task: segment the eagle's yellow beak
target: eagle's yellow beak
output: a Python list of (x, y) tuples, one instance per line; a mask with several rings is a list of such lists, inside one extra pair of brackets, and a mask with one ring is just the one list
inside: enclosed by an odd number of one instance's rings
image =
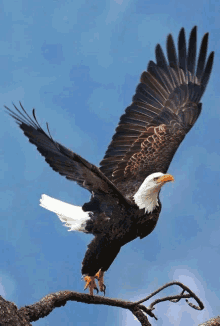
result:
[(173, 176), (169, 174), (166, 174), (164, 175), (157, 180), (157, 183), (164, 183), (172, 181), (174, 181), (174, 177)]

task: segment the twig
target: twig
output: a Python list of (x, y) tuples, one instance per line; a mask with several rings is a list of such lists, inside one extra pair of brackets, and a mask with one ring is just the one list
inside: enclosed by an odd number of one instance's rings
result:
[[(136, 302), (136, 304), (139, 304), (144, 302), (148, 300), (161, 291), (166, 288), (170, 286), (176, 285), (180, 286), (183, 290), (182, 291), (179, 295), (171, 296), (167, 296), (163, 298), (157, 299), (151, 303), (149, 307), (147, 307), (148, 309), (152, 311), (153, 310), (155, 305), (161, 302), (166, 301), (170, 301), (174, 303), (181, 301), (179, 300), (185, 298), (188, 305), (193, 308), (197, 310), (203, 310), (204, 308), (204, 306), (200, 299), (198, 298), (194, 292), (190, 290), (187, 286), (182, 283), (177, 281), (173, 281), (173, 282), (168, 283), (158, 289), (148, 296)], [(193, 304), (188, 301), (188, 298), (193, 298), (198, 304), (198, 306)], [(187, 293), (189, 294), (184, 294), (185, 291), (189, 292)]]

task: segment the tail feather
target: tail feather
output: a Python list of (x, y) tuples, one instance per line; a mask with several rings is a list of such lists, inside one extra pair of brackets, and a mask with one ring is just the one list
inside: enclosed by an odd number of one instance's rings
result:
[(41, 197), (40, 202), (40, 206), (44, 208), (57, 214), (57, 215), (62, 222), (65, 223), (65, 226), (69, 227), (69, 231), (79, 231), (86, 232), (85, 228), (86, 224), (86, 222), (90, 219), (89, 212), (84, 212), (80, 206), (75, 206), (61, 201), (53, 198), (44, 194)]

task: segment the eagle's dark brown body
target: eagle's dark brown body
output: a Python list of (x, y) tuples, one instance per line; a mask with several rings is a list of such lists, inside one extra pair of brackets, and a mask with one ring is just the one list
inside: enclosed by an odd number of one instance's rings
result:
[(110, 266), (119, 252), (121, 247), (133, 240), (139, 237), (142, 239), (151, 233), (154, 229), (156, 227), (161, 209), (161, 204), (159, 201), (159, 204), (152, 213), (145, 213), (143, 208), (140, 210), (136, 205), (132, 206), (126, 207), (117, 216), (117, 213), (110, 218), (103, 217), (103, 223), (100, 220), (102, 214), (97, 214), (89, 221), (87, 223), (85, 230), (95, 235), (95, 237), (88, 246), (88, 249), (82, 263), (82, 275), (95, 275), (100, 269), (103, 271), (107, 271)]

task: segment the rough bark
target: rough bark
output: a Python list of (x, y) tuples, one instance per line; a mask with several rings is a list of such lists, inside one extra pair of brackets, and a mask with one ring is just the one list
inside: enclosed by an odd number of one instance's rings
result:
[(26, 319), (26, 315), (21, 311), (20, 311), (14, 303), (7, 301), (2, 297), (0, 295), (0, 326), (25, 326), (31, 326), (30, 322)]
[(212, 318), (209, 320), (203, 323), (198, 325), (199, 326), (220, 326), (220, 316), (219, 316)]

